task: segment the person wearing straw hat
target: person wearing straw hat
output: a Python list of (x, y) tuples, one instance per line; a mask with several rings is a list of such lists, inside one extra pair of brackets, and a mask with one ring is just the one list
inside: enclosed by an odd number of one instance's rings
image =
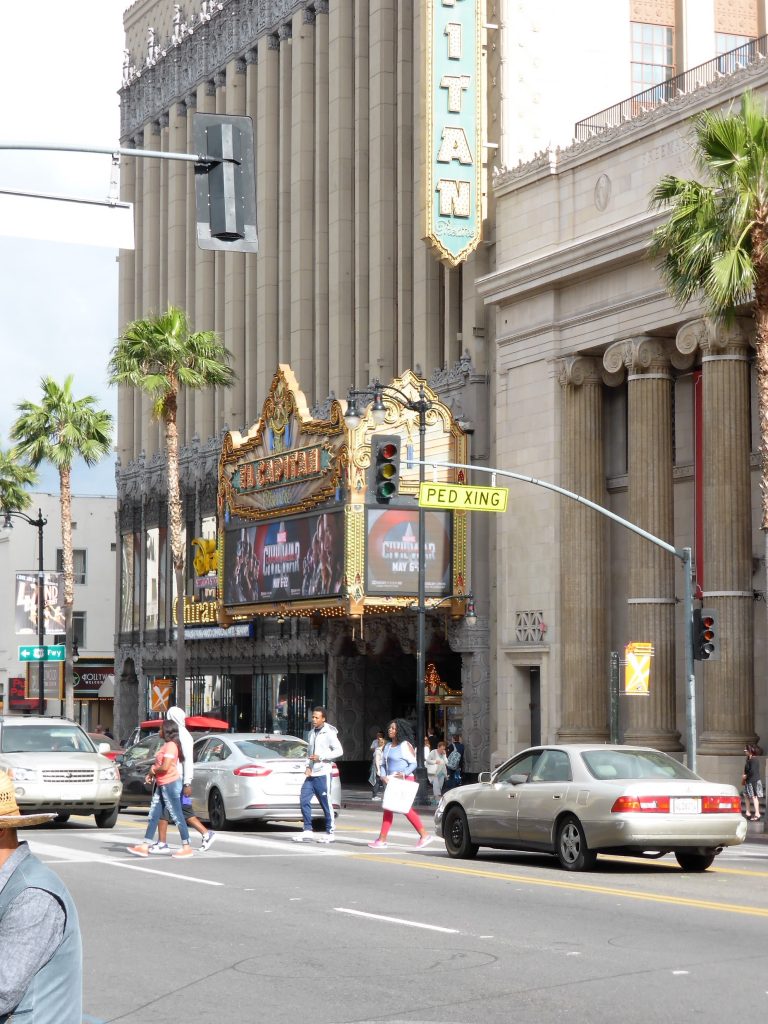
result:
[(32, 1024), (82, 1024), (82, 948), (78, 916), (73, 900), (60, 878), (32, 854), (27, 843), (18, 841), (17, 830), (49, 822), (55, 814), (22, 815), (18, 809), (12, 777), (0, 770), (0, 951), (0, 1024), (28, 1021)]

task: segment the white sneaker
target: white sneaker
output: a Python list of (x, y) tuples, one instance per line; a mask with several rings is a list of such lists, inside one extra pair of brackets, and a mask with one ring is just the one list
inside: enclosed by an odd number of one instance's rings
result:
[(208, 830), (203, 837), (200, 849), (204, 852), (209, 849), (211, 845), (215, 842), (217, 835), (214, 831)]
[(331, 834), (324, 834), (318, 837), (317, 842), (323, 844), (329, 844), (335, 842), (335, 836), (332, 832)]
[(156, 841), (148, 847), (148, 854), (171, 854), (171, 849), (167, 843), (163, 843)]
[(300, 833), (292, 836), (292, 840), (295, 842), (315, 841), (315, 833), (311, 831), (304, 831)]

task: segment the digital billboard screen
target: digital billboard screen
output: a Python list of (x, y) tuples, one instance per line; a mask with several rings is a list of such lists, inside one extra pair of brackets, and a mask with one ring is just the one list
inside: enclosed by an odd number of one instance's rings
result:
[(340, 510), (249, 525), (230, 526), (226, 532), (224, 570), (224, 604), (228, 606), (259, 603), (268, 603), (338, 595), (341, 591), (344, 573), (344, 515)]
[[(366, 593), (372, 595), (409, 596), (418, 594), (419, 537), (418, 532), (418, 509), (387, 508), (379, 510), (368, 509), (366, 515)], [(444, 596), (451, 593), (451, 517), (450, 512), (426, 511), (425, 516), (425, 592), (427, 596)]]

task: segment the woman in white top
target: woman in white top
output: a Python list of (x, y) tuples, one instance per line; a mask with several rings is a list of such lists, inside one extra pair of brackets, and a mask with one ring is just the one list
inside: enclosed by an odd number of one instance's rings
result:
[(427, 770), (428, 777), (432, 784), (433, 794), (436, 801), (440, 800), (443, 785), (448, 773), (446, 760), (447, 758), (446, 745), (445, 741), (440, 741), (435, 749), (431, 751), (425, 761)]

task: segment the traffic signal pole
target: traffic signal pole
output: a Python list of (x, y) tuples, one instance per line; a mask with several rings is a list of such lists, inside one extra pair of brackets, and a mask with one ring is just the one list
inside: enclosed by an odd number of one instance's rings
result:
[(671, 554), (680, 560), (684, 568), (684, 644), (686, 687), (686, 758), (688, 767), (695, 772), (697, 760), (696, 751), (696, 701), (693, 647), (693, 576), (692, 553), (690, 547), (679, 548), (652, 534), (608, 509), (578, 494), (547, 481), (523, 474), (498, 468), (479, 465), (437, 461), (425, 462), (422, 450), (419, 460), (412, 461), (420, 467), (420, 480), (423, 480), (425, 467), (472, 470), (491, 474), (494, 485), (496, 476), (518, 480), (552, 491), (588, 507)]

